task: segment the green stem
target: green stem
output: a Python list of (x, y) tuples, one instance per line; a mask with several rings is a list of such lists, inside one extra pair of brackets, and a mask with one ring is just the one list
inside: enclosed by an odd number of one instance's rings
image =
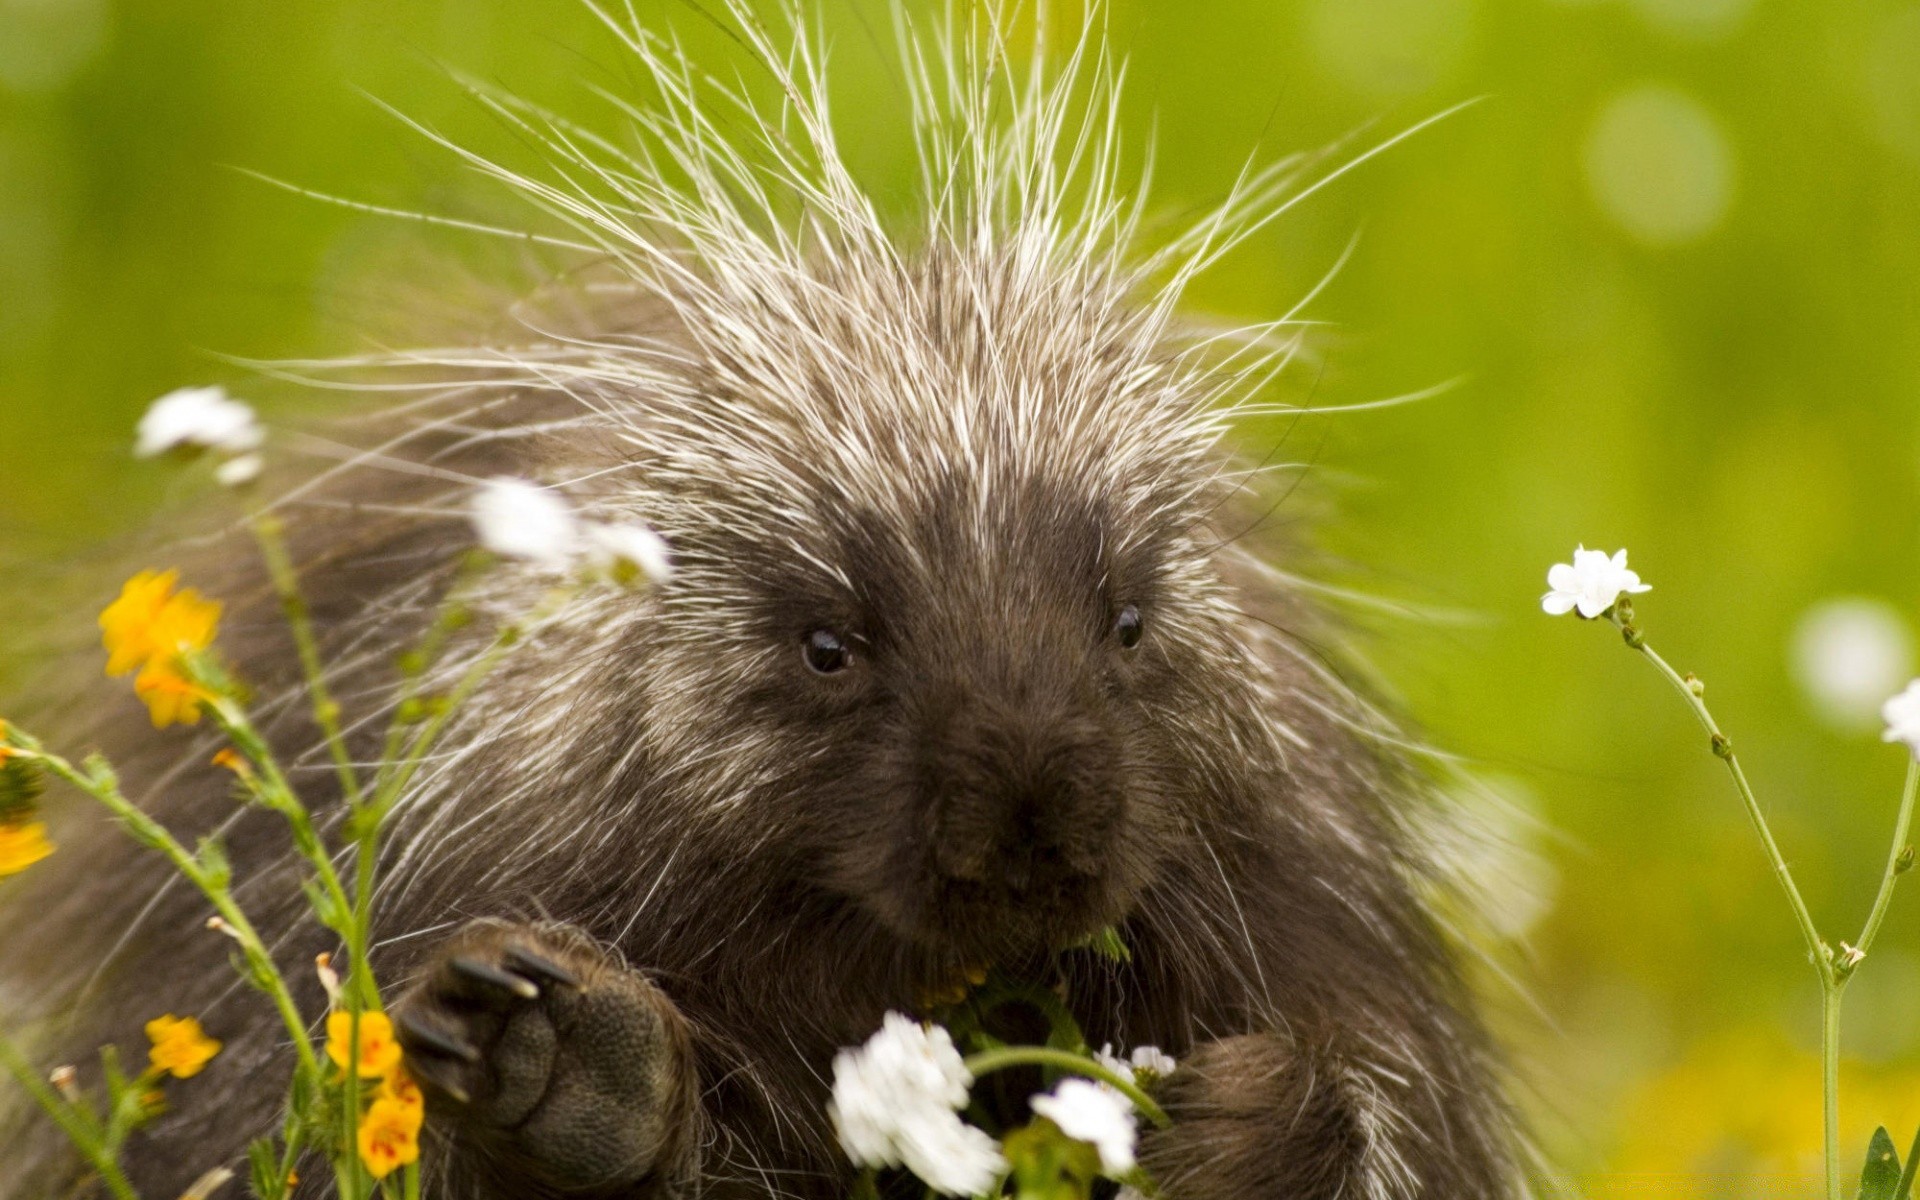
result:
[(362, 788), (340, 722), (340, 710), (327, 685), (309, 610), (300, 589), (297, 573), (292, 563), (277, 519), (264, 514), (255, 517), (250, 523), (292, 633), (313, 707), (314, 717), (326, 741), (344, 795), (350, 805), (357, 807), (362, 801)]
[(1785, 894), (1815, 967), (1824, 986), (1833, 986), (1834, 972), (1812, 916), (1795, 882), (1753, 790), (1728, 739), (1718, 726), (1707, 706), (1683, 677), (1641, 639), (1637, 630), (1628, 623), (1622, 626), (1629, 639), (1628, 644), (1642, 654), (1679, 693), (1709, 735), (1716, 755), (1724, 761), (1752, 826), (1759, 837), (1776, 878)]
[[(108, 773), (97, 776), (82, 772), (61, 757), (43, 752), (35, 741), (24, 747), (54, 774), (102, 803), (130, 832), (136, 840), (158, 851), (202, 893), (229, 927), (258, 983), (275, 1005), (290, 1036), (302, 1068), (317, 1086), (322, 1075), (306, 1024), (265, 944), (225, 884), (208, 874), (197, 859), (172, 834), (126, 798)], [(24, 740), (15, 732), (16, 744)]]
[(1124, 1095), (1158, 1127), (1170, 1127), (1171, 1119), (1159, 1105), (1133, 1082), (1097, 1062), (1078, 1054), (1044, 1047), (1009, 1047), (981, 1052), (964, 1059), (966, 1068), (976, 1078), (1010, 1067), (1026, 1065), (1047, 1066), (1093, 1079), (1108, 1084)]
[(1841, 1200), (1841, 1188), (1839, 1154), (1839, 1050), (1840, 1014), (1844, 980), (1824, 987), (1822, 993), (1822, 1065), (1826, 1192), (1829, 1200)]
[(1913, 759), (1909, 762), (1897, 817), (1892, 846), (1886, 868), (1873, 905), (1855, 948), (1864, 956), (1875, 939), (1888, 909), (1897, 879), (1904, 872), (1900, 864), (1909, 846), (1908, 841), (1916, 795), (1920, 788), (1920, 759)]
[(61, 1129), (99, 1175), (103, 1184), (116, 1200), (138, 1200), (137, 1195), (115, 1158), (105, 1147), (82, 1113), (54, 1091), (10, 1041), (0, 1036), (0, 1068), (4, 1068)]

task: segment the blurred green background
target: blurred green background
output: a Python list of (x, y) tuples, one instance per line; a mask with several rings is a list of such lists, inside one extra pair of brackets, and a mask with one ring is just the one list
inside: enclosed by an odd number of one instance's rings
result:
[[(1383, 629), (1372, 654), (1412, 711), (1546, 829), (1502, 917), (1534, 945), (1532, 991), (1544, 1021), (1517, 1023), (1549, 1147), (1592, 1196), (1810, 1195), (1818, 1145), (1817, 995), (1785, 909), (1718, 766), (1677, 701), (1604, 630), (1539, 613), (1545, 568), (1575, 546), (1626, 547), (1654, 590), (1639, 607), (1656, 647), (1702, 677), (1756, 780), (1816, 913), (1836, 937), (1857, 930), (1878, 879), (1903, 761), (1876, 740), (1878, 702), (1910, 676), (1920, 597), (1920, 5), (1906, 0), (1115, 0), (1112, 40), (1133, 65), (1128, 114), (1141, 143), (1156, 134), (1158, 208), (1175, 213), (1219, 196), (1247, 154), (1319, 147), (1374, 120), (1374, 138), (1471, 96), (1486, 98), (1305, 203), (1202, 285), (1202, 307), (1251, 319), (1285, 310), (1360, 236), (1356, 254), (1309, 314), (1329, 322), (1313, 372), (1320, 401), (1352, 404), (1467, 377), (1440, 400), (1338, 418), (1288, 444), (1336, 489), (1342, 514), (1325, 536), (1367, 589), (1433, 610)], [(134, 525), (162, 495), (164, 473), (131, 469), (124, 454), (137, 412), (160, 391), (213, 379), (294, 406), (215, 358), (348, 352), (434, 311), (473, 274), (521, 282), (553, 264), (284, 194), (224, 169), (235, 164), (371, 202), (515, 222), (519, 212), (364, 98), (364, 90), (453, 135), (495, 145), (503, 137), (445, 75), (451, 66), (572, 112), (595, 108), (582, 83), (620, 80), (614, 43), (572, 0), (0, 0), (0, 559), (43, 577)], [(1902, 1144), (1920, 1120), (1920, 895), (1904, 895), (1848, 1002), (1848, 1144), (1886, 1120)], [(880, 0), (823, 0), (853, 152), (886, 190), (906, 187)], [(718, 44), (686, 0), (635, 0), (648, 21)]]

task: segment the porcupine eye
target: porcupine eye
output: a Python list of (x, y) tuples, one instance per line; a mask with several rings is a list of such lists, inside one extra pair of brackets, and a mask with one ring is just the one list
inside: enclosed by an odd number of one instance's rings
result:
[(1144, 630), (1143, 619), (1137, 607), (1129, 604), (1120, 611), (1113, 626), (1114, 634), (1123, 648), (1131, 649), (1137, 645), (1141, 638)]
[(834, 674), (845, 669), (851, 660), (851, 653), (845, 642), (838, 634), (826, 629), (815, 629), (807, 634), (802, 641), (803, 657), (808, 667), (817, 674), (826, 675)]

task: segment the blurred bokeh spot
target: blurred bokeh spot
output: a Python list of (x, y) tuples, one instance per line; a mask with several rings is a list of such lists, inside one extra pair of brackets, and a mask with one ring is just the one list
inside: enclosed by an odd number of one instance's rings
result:
[(1617, 93), (1603, 102), (1588, 136), (1585, 167), (1596, 200), (1605, 213), (1630, 235), (1651, 244), (1679, 243), (1702, 237), (1718, 226), (1732, 200), (1735, 170), (1732, 151), (1714, 120), (1701, 103), (1675, 88), (1645, 83)]

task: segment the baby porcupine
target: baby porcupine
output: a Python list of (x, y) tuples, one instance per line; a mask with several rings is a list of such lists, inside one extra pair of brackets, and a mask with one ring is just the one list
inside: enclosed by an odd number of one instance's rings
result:
[[(1113, 64), (1090, 36), (1050, 75), (1042, 50), (1024, 75), (991, 30), (903, 39), (925, 182), (915, 220), (885, 221), (835, 150), (818, 50), (802, 32), (771, 34), (742, 2), (729, 11), (735, 35), (779, 93), (766, 108), (721, 89), (643, 28), (607, 20), (659, 92), (617, 144), (502, 96), (482, 96), (550, 161), (541, 179), (470, 160), (530, 195), (599, 266), (568, 278), (579, 310), (511, 345), (397, 355), (373, 365), (406, 399), (373, 419), (367, 452), (277, 492), (347, 710), (379, 718), (395, 656), (418, 635), (472, 537), (461, 515), (473, 482), (502, 473), (543, 480), (597, 518), (646, 521), (671, 544), (676, 573), (651, 590), (582, 592), (467, 704), (398, 812), (381, 869), (375, 961), (432, 1104), (425, 1191), (436, 1198), (844, 1196), (853, 1176), (826, 1118), (832, 1054), (983, 966), (1057, 990), (1094, 1045), (1159, 1045), (1181, 1062), (1161, 1090), (1173, 1127), (1144, 1134), (1142, 1157), (1171, 1200), (1477, 1200), (1520, 1193), (1496, 1070), (1432, 901), (1437, 876), (1417, 835), (1428, 785), (1304, 639), (1315, 614), (1237, 535), (1265, 504), (1224, 438), (1283, 349), (1257, 331), (1202, 336), (1175, 315), (1183, 286), (1298, 189), (1290, 166), (1254, 175), (1194, 231), (1142, 249), (1116, 149)], [(88, 814), (58, 812), (62, 868), (34, 872), (7, 907), (0, 981), (11, 1024), (63, 1013), (34, 1049), (76, 1061), (104, 1040), (132, 1044), (155, 1005), (200, 1013), (227, 1049), (128, 1153), (143, 1194), (168, 1197), (272, 1127), (286, 1052), (258, 998), (235, 985), (197, 897)], [(124, 704), (95, 732), (150, 810), (186, 833), (222, 828), (251, 908), (318, 1013), (312, 956), (334, 946), (309, 923), (278, 821), (236, 806), (206, 742), (132, 735)], [(272, 736), (317, 790), (328, 778), (267, 590), (223, 546), (187, 574), (232, 603), (223, 650), (257, 688)], [(26, 1114), (15, 1114), (0, 1172), (6, 1197), (62, 1195), (76, 1168)], [(512, 564), (484, 577), (474, 630), (440, 669), (454, 676), (493, 624), (536, 605), (551, 579)], [(1085, 946), (1111, 925), (1131, 952), (1124, 963)]]

